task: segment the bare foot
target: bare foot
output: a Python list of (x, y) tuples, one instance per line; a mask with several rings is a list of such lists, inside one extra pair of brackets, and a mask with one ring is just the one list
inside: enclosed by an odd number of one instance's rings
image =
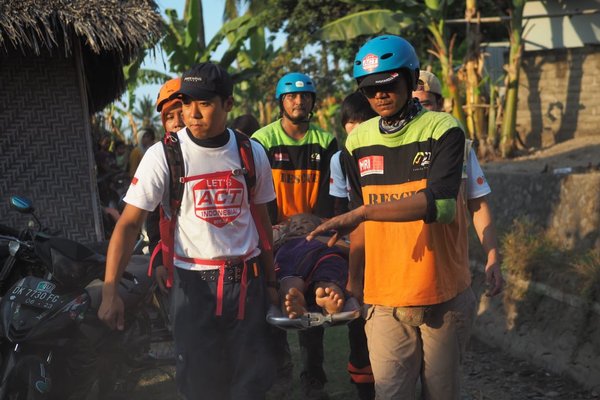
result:
[(290, 288), (288, 292), (285, 296), (285, 301), (284, 303), (285, 311), (290, 319), (298, 318), (307, 312), (306, 308), (306, 304), (304, 296), (298, 289), (294, 288)]
[(344, 304), (344, 299), (343, 294), (336, 290), (330, 287), (322, 288), (323, 287), (318, 287), (315, 292), (316, 304), (322, 308), (326, 313), (330, 314), (334, 314), (342, 311)]

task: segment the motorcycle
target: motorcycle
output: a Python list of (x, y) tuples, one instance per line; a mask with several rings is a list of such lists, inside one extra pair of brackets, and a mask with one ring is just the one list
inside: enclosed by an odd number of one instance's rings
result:
[(153, 329), (161, 324), (155, 321), (167, 312), (156, 310), (156, 286), (146, 273), (148, 260), (145, 256), (133, 256), (119, 285), (119, 292), (125, 304), (125, 331), (112, 331), (96, 316), (101, 300), (102, 281), (106, 258), (78, 242), (44, 233), (29, 200), (14, 195), (10, 200), (12, 209), (32, 215), (39, 229), (28, 228), (18, 232), (8, 227), (0, 226), (0, 248), (6, 246), (8, 252), (0, 276), (0, 357), (0, 400), (24, 400), (69, 399), (86, 400), (123, 398), (136, 382), (130, 372), (134, 370), (143, 371), (145, 365), (150, 368), (169, 361), (152, 359), (149, 352), (152, 340), (166, 341), (164, 329), (160, 338), (153, 337)]

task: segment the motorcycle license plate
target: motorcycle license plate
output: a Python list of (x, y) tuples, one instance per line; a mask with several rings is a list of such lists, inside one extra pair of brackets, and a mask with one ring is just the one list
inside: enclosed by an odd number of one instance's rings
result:
[(54, 306), (59, 304), (60, 296), (52, 293), (55, 287), (55, 285), (49, 282), (41, 281), (33, 288), (22, 286), (15, 286), (9, 295), (11, 300), (18, 303), (44, 309), (52, 309)]

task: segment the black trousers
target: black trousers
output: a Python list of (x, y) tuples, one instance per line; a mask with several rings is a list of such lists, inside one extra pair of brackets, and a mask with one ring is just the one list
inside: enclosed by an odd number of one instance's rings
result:
[(197, 272), (175, 268), (175, 280), (172, 290), (172, 300), (173, 330), (176, 353), (176, 381), (179, 392), (186, 400), (234, 400), (264, 400), (266, 391), (270, 388), (275, 372), (275, 364), (268, 346), (267, 322), (265, 317), (267, 305), (265, 286), (262, 276), (248, 280), (245, 300), (245, 318), (237, 320), (241, 283), (227, 283), (223, 285), (222, 298), (222, 316), (216, 316), (217, 282), (205, 282)]
[(356, 387), (358, 394), (359, 400), (373, 400), (375, 397), (375, 392), (372, 372), (369, 367), (370, 367), (369, 353), (367, 344), (367, 340), (364, 328), (366, 322), (361, 316), (348, 324), (349, 354), (349, 364), (348, 369), (351, 378), (350, 380)]
[[(324, 329), (320, 327), (317, 327), (306, 330), (298, 331), (299, 342), (302, 365), (301, 375), (308, 376), (318, 380), (323, 383), (327, 381), (325, 372), (323, 368), (324, 355), (323, 346), (323, 341)], [(291, 378), (293, 367), (289, 345), (287, 339), (287, 332), (275, 327), (271, 327), (270, 333), (271, 341), (271, 351), (273, 356), (276, 360), (277, 370), (277, 376), (280, 378), (286, 377)]]

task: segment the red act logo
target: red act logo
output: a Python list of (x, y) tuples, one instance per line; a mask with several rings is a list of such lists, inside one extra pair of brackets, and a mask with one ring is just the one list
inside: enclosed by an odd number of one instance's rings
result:
[(377, 55), (373, 54), (368, 54), (363, 58), (362, 63), (362, 67), (364, 71), (370, 72), (376, 69), (379, 65), (379, 59)]
[(375, 174), (384, 174), (384, 156), (369, 156), (359, 159), (358, 163), (359, 165), (359, 169), (361, 177), (368, 175)]
[(233, 221), (241, 214), (241, 209), (244, 193), (244, 187), (242, 183), (233, 178), (223, 177), (216, 177), (214, 178), (204, 179), (197, 183), (193, 188), (195, 215), (199, 218), (208, 222), (220, 228)]

